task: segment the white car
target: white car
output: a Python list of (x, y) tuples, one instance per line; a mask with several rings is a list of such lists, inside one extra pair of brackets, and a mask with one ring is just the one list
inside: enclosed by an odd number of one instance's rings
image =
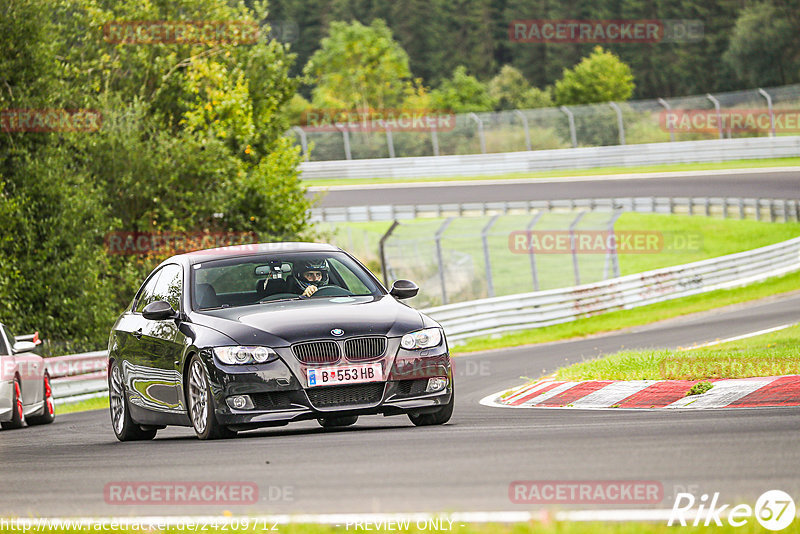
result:
[(0, 426), (4, 429), (21, 428), (26, 422), (30, 425), (47, 424), (52, 423), (55, 418), (55, 412), (50, 378), (43, 357), (31, 353), (39, 343), (38, 334), (16, 337), (0, 322)]

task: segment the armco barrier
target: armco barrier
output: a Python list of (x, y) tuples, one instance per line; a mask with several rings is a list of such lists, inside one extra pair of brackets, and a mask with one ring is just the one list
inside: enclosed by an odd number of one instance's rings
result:
[(631, 211), (643, 213), (681, 214), (729, 217), (742, 219), (749, 218), (774, 222), (800, 221), (800, 200), (708, 197), (621, 197), (586, 199), (480, 202), (407, 205), (382, 205), (314, 208), (310, 209), (310, 221), (315, 222), (352, 222), (405, 220), (409, 219), (475, 216), (487, 216), (496, 214), (527, 213), (538, 211), (586, 210), (593, 211)]
[(777, 137), (760, 137), (593, 147), (470, 155), (434, 156), (309, 162), (301, 162), (302, 178), (306, 180), (332, 179), (407, 178), (488, 175), (549, 170), (701, 162), (716, 162), (733, 160), (796, 157), (800, 152), (800, 136), (781, 136)]
[(107, 351), (92, 352), (44, 359), (51, 378), (51, 383), (54, 397), (58, 404), (66, 400), (73, 401), (88, 398), (107, 391)]
[(791, 240), (753, 250), (683, 265), (635, 274), (596, 283), (567, 288), (498, 297), (430, 308), (423, 311), (442, 324), (450, 342), (478, 336), (485, 336), (517, 330), (548, 326), (618, 309), (627, 309), (681, 297), (755, 282), (774, 276), (800, 270), (800, 237)]
[[(640, 273), (580, 286), (479, 300), (430, 308), (424, 311), (442, 324), (449, 340), (454, 342), (472, 337), (552, 325), (572, 321), (579, 318), (619, 309), (627, 309), (681, 297), (756, 282), (767, 278), (800, 270), (800, 237), (787, 241), (753, 250), (683, 265)], [(93, 397), (107, 391), (106, 371), (107, 355), (105, 351), (45, 359), (51, 374), (54, 396), (59, 403)]]

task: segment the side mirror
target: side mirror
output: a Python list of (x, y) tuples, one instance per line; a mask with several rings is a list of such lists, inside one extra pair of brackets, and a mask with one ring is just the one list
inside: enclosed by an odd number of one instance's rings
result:
[(174, 318), (176, 313), (168, 302), (162, 300), (158, 300), (146, 305), (142, 312), (143, 318), (150, 320), (162, 320)]
[(35, 343), (28, 341), (16, 341), (13, 346), (13, 353), (21, 353), (33, 351), (36, 347)]
[(419, 287), (413, 282), (408, 280), (401, 279), (393, 282), (390, 292), (391, 295), (398, 299), (404, 299), (411, 298), (417, 295), (419, 291)]

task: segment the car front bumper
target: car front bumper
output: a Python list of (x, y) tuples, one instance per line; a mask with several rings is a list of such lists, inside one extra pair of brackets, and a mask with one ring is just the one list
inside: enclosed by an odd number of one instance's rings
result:
[(7, 381), (0, 381), (0, 422), (7, 422), (12, 420), (13, 416), (14, 380), (9, 380)]
[[(402, 350), (387, 362), (387, 380), (346, 385), (308, 387), (306, 383), (301, 383), (295, 373), (281, 360), (257, 366), (238, 366), (220, 365), (209, 352), (202, 355), (207, 367), (216, 409), (216, 417), (220, 424), (244, 429), (265, 426), (279, 426), (295, 421), (350, 415), (386, 415), (415, 414), (431, 412), (449, 403), (453, 394), (452, 371), (447, 347), (443, 345), (439, 350), (429, 351), (423, 359), (416, 353), (404, 359)], [(433, 392), (426, 392), (429, 379), (437, 377), (447, 378), (446, 388)], [(238, 410), (232, 406), (232, 396), (247, 395), (253, 407)]]

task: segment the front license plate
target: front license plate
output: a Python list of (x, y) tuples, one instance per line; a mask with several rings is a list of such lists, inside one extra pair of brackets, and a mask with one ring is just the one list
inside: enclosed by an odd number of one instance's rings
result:
[(381, 363), (372, 363), (374, 364), (336, 367), (321, 369), (308, 369), (307, 372), (308, 383), (309, 387), (381, 381), (383, 380)]

